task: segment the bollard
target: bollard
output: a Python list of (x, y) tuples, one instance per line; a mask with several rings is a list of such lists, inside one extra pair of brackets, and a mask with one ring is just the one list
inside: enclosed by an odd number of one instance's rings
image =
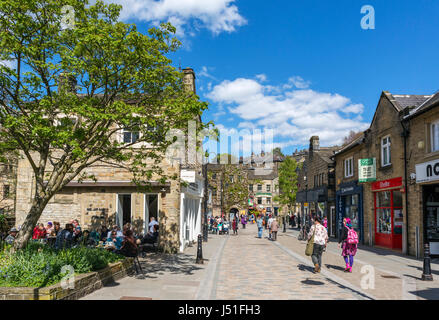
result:
[(283, 233), (286, 233), (286, 221), (284, 220), (286, 220), (284, 216), (283, 219)]
[(431, 260), (430, 255), (430, 251), (429, 244), (427, 243), (425, 244), (424, 245), (424, 260), (423, 269), (422, 280), (425, 281), (433, 281), (433, 278), (431, 272), (431, 263), (430, 265)]
[(196, 264), (203, 264), (202, 249), (202, 238), (201, 234), (199, 235), (198, 236), (198, 240), (197, 253)]

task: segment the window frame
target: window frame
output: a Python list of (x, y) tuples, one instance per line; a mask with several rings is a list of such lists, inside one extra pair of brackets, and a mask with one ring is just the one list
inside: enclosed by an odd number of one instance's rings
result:
[[(344, 176), (345, 178), (349, 178), (354, 176), (354, 165), (353, 156), (350, 157), (345, 159), (344, 160)], [(347, 170), (348, 169), (350, 170)]]
[[(381, 166), (384, 167), (389, 166), (392, 164), (391, 159), (391, 136), (389, 135), (387, 135), (381, 138)], [(384, 163), (384, 150), (386, 147), (386, 151), (387, 159), (388, 163)], [(387, 143), (386, 144), (382, 143), (387, 139)]]
[(439, 119), (435, 121), (430, 123), (430, 152), (439, 152), (439, 140), (437, 143), (437, 149), (434, 148), (434, 144), (435, 142), (433, 128), (436, 127), (439, 132)]

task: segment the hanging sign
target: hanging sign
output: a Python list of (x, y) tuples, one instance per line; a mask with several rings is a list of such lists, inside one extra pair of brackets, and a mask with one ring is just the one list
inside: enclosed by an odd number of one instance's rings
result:
[(358, 162), (359, 162), (358, 166), (359, 170), (358, 169), (359, 177), (359, 183), (370, 182), (376, 181), (376, 158), (370, 158), (366, 159), (359, 159)]

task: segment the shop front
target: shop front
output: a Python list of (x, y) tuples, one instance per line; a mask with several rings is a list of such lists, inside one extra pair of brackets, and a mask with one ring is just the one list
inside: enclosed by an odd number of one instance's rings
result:
[(393, 249), (402, 250), (402, 241), (403, 213), (403, 194), (404, 190), (402, 177), (374, 182), (372, 185), (372, 191), (374, 195), (375, 231), (375, 245)]
[(354, 229), (358, 233), (360, 242), (361, 241), (362, 243), (364, 239), (363, 228), (364, 221), (363, 216), (363, 185), (358, 185), (357, 181), (341, 184), (336, 192), (337, 230), (337, 236), (342, 229), (344, 218), (350, 218), (352, 225)]
[(430, 253), (433, 258), (439, 258), (439, 158), (438, 160), (427, 162), (416, 166), (416, 179), (418, 184), (422, 184), (423, 214), (424, 243), (428, 243), (430, 247)]
[(328, 218), (328, 190), (326, 186), (318, 188), (308, 191), (309, 211), (309, 218), (312, 219), (316, 216), (322, 218)]

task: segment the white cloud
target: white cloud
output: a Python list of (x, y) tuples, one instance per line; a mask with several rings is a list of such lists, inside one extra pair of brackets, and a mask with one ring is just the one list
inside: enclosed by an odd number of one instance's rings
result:
[(287, 83), (276, 87), (262, 84), (263, 77), (258, 81), (254, 79), (239, 78), (232, 81), (226, 80), (215, 86), (206, 96), (215, 102), (227, 107), (230, 112), (238, 116), (242, 121), (238, 124), (238, 128), (243, 128), (252, 130), (256, 128), (273, 128), (275, 132), (275, 137), (283, 140), (279, 144), (284, 146), (295, 145), (307, 145), (311, 135), (318, 135), (322, 145), (334, 145), (342, 143), (344, 137), (348, 135), (351, 130), (357, 131), (366, 129), (370, 125), (362, 120), (361, 114), (365, 107), (361, 104), (353, 104), (350, 99), (339, 94), (319, 92), (308, 88), (310, 82), (298, 77), (291, 77)]
[(216, 78), (209, 73), (209, 68), (205, 66), (203, 66), (201, 70), (197, 74), (198, 77), (205, 77), (210, 79), (217, 80)]
[(120, 4), (124, 7), (121, 13), (121, 20), (127, 20), (131, 19), (141, 21), (148, 21), (156, 23), (163, 21), (169, 21), (176, 24), (179, 30), (179, 34), (194, 32), (190, 29), (206, 28), (216, 35), (222, 32), (235, 32), (236, 28), (245, 25), (247, 22), (245, 18), (239, 14), (238, 7), (234, 4), (235, 0), (138, 0), (108, 0), (106, 1)]
[(6, 60), (0, 60), (0, 65), (2, 65), (9, 68), (14, 69), (16, 66), (16, 61)]
[(257, 80), (258, 79), (260, 82), (264, 82), (267, 81), (267, 76), (264, 74), (259, 74), (255, 76)]

